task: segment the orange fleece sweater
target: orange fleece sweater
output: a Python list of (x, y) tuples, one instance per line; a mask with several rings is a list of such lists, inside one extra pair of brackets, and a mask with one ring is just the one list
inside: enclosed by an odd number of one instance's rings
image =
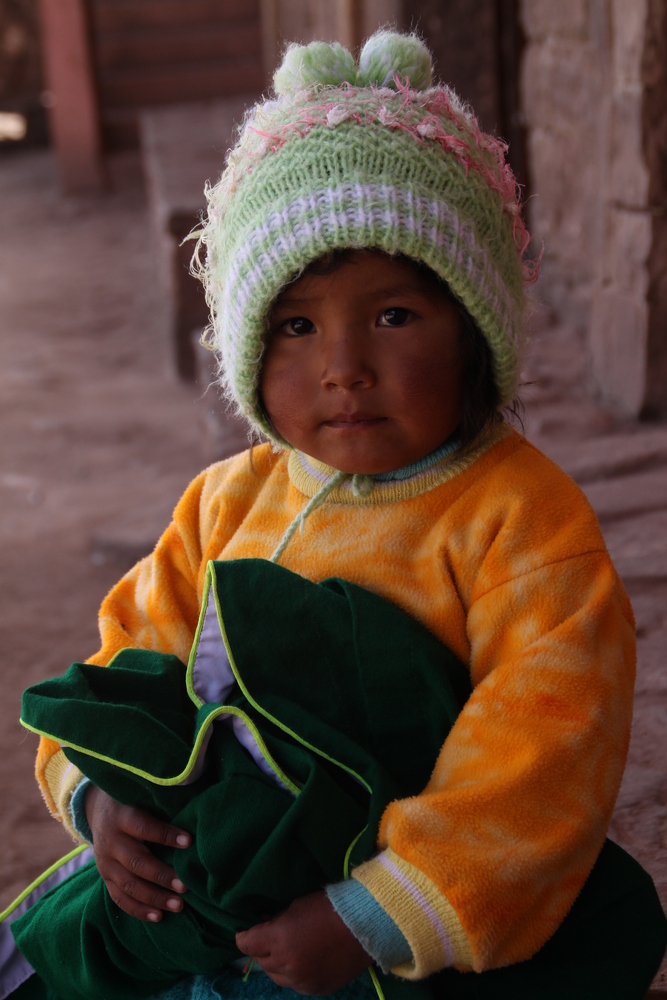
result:
[[(634, 624), (631, 606), (608, 555), (594, 513), (575, 483), (521, 436), (501, 426), (471, 457), (447, 461), (408, 482), (378, 484), (368, 496), (356, 498), (347, 487), (338, 487), (295, 534), (279, 561), (314, 582), (337, 575), (380, 594), (418, 619), (469, 666), (474, 691), (443, 746), (428, 785), (419, 796), (389, 804), (378, 835), (379, 855), (353, 872), (401, 928), (415, 957), (393, 971), (417, 979), (450, 964), (479, 971), (529, 958), (552, 935), (572, 905), (602, 845), (621, 780), (629, 741), (635, 664)], [(101, 650), (91, 660), (104, 665), (121, 647), (138, 646), (176, 654), (186, 662), (197, 622), (207, 560), (270, 556), (290, 523), (319, 488), (328, 469), (295, 453), (274, 454), (267, 444), (208, 468), (188, 487), (153, 554), (138, 564), (110, 591), (100, 611)], [(67, 800), (80, 775), (54, 743), (42, 739), (36, 769), (48, 805), (67, 823)]]

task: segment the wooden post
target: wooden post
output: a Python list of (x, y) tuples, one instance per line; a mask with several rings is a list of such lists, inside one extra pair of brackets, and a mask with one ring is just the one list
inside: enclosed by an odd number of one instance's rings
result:
[(40, 0), (46, 85), (53, 98), (53, 104), (49, 111), (51, 132), (56, 151), (60, 179), (63, 189), (69, 193), (99, 191), (106, 186), (102, 157), (100, 124), (85, 0)]
[[(266, 77), (269, 83), (279, 62), (284, 43), (293, 41), (305, 44), (315, 39), (325, 41), (339, 41), (356, 55), (364, 33), (370, 34), (376, 28), (374, 23), (369, 31), (367, 24), (369, 20), (364, 0), (260, 0), (263, 60)], [(377, 23), (392, 19), (398, 0), (374, 0), (372, 22), (377, 12)]]
[(273, 75), (278, 63), (280, 42), (278, 0), (260, 0), (260, 20), (263, 68), (267, 87), (271, 85)]
[(337, 39), (356, 56), (361, 44), (363, 28), (362, 27), (363, 19), (362, 0), (338, 0), (337, 8)]

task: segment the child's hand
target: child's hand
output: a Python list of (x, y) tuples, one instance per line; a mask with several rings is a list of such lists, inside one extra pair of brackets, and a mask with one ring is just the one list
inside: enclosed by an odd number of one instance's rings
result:
[(127, 913), (140, 919), (156, 922), (162, 919), (162, 909), (177, 912), (183, 908), (183, 900), (173, 893), (184, 893), (186, 889), (174, 870), (153, 856), (145, 841), (183, 848), (190, 845), (191, 837), (186, 832), (159, 820), (140, 808), (120, 804), (96, 786), (91, 785), (85, 797), (85, 811), (93, 837), (93, 845), (96, 864), (114, 903)]
[(325, 892), (321, 891), (295, 900), (286, 910), (275, 918), (236, 935), (236, 943), (239, 950), (253, 958), (277, 985), (291, 988), (297, 992), (308, 995), (326, 995), (341, 988), (372, 964), (371, 958), (334, 910)]

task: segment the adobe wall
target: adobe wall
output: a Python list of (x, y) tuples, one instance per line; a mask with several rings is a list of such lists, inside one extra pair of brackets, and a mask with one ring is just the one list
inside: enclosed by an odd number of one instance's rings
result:
[(604, 19), (591, 19), (586, 0), (521, 0), (520, 13), (526, 40), (520, 85), (533, 196), (529, 205), (530, 228), (545, 245), (539, 295), (551, 303), (559, 317), (584, 326), (589, 321), (596, 260), (600, 251), (600, 216), (599, 195), (602, 166), (600, 153), (606, 129), (605, 112), (602, 107), (607, 41)]
[(527, 43), (522, 67), (521, 91), (533, 195), (529, 208), (531, 228), (546, 246), (538, 295), (551, 304), (558, 318), (588, 329), (589, 371), (602, 396), (636, 416), (667, 416), (667, 227), (664, 216), (667, 154), (667, 89), (665, 85), (666, 14), (664, 0), (521, 0), (520, 12)]
[(649, 261), (653, 232), (653, 220), (650, 205), (650, 175), (643, 148), (643, 89), (642, 68), (649, 0), (615, 1), (610, 10), (610, 69), (607, 92), (602, 96), (607, 106), (608, 132), (603, 138), (606, 172), (602, 179), (599, 207), (603, 237), (600, 272), (593, 291), (589, 342), (592, 370), (604, 395), (619, 402), (632, 413), (638, 415), (645, 409), (646, 381), (648, 368), (647, 341), (649, 318)]

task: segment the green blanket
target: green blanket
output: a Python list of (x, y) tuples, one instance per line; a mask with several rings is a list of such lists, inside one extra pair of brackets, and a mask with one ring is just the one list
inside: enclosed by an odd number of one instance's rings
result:
[[(64, 677), (39, 684), (24, 693), (22, 719), (27, 728), (61, 742), (69, 759), (117, 800), (142, 806), (188, 830), (195, 840), (188, 850), (155, 849), (188, 887), (184, 910), (155, 924), (140, 922), (115, 908), (94, 865), (86, 866), (48, 894), (11, 926), (19, 948), (55, 993), (69, 1000), (140, 1000), (191, 973), (212, 973), (240, 956), (233, 941), (236, 932), (283, 910), (293, 899), (348, 876), (350, 866), (373, 856), (380, 817), (389, 800), (419, 793), (428, 780), (441, 745), (471, 690), (467, 669), (422, 626), (388, 602), (343, 580), (331, 579), (316, 585), (263, 559), (209, 563), (201, 616), (187, 670), (176, 657), (130, 649), (122, 651), (107, 668), (75, 663)], [(429, 985), (381, 977), (388, 997), (429, 995)]]

